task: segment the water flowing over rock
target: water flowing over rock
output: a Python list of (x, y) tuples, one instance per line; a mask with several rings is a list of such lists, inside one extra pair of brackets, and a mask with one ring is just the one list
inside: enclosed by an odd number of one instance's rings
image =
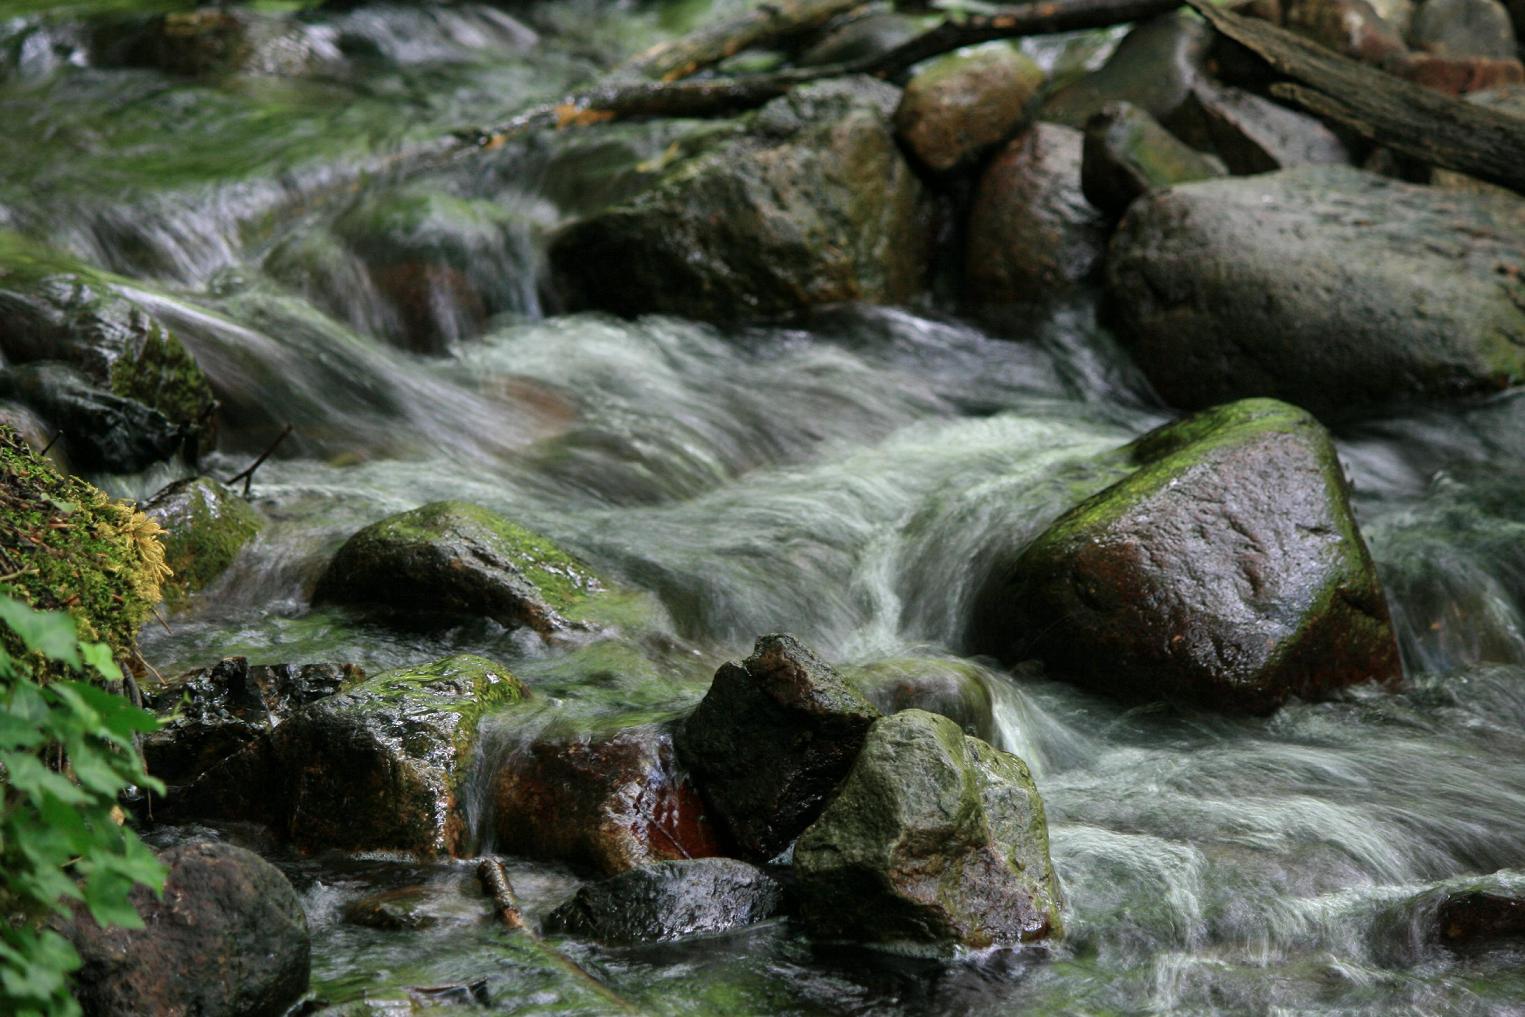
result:
[(173, 607), (207, 586), (227, 569), (242, 548), (257, 534), (264, 522), (258, 512), (229, 488), (210, 476), (199, 476), (176, 482), (157, 493), (142, 510), (166, 530), (161, 539), (165, 548), (166, 562), (174, 572), (165, 585), (166, 600)]
[(910, 709), (919, 709), (951, 718), (968, 734), (990, 741), (996, 737), (992, 693), (979, 667), (963, 660), (908, 657), (880, 660), (841, 668), (842, 676), (877, 708), (886, 715)]
[(1128, 103), (1109, 103), (1086, 124), (1082, 160), (1082, 191), (1092, 206), (1118, 216), (1140, 195), (1174, 184), (1227, 175), (1220, 160), (1197, 151), (1170, 133), (1144, 111)]
[(544, 732), (497, 765), (491, 781), (497, 847), (508, 852), (580, 865), (609, 876), (653, 862), (720, 855), (725, 846), (692, 779), (674, 755), (671, 725), (655, 723), (599, 731)]
[(148, 1014), (195, 1014), (201, 1017), (280, 1017), (307, 992), (312, 944), (300, 898), (280, 870), (249, 851), (226, 843), (192, 840), (160, 855), (169, 870), (162, 901), (140, 887), (131, 896), (146, 928), (101, 930), (85, 913), (77, 914), (67, 931), (84, 963), (75, 982), (76, 997), (87, 1017), (141, 1017)]
[(1324, 414), (1417, 396), (1452, 397), (1500, 388), (1525, 376), (1525, 201), (1500, 196), (1459, 194), (1410, 185), (1343, 167), (1306, 167), (1268, 175), (1185, 184), (1152, 194), (1131, 207), (1112, 243), (1107, 270), (1109, 289), (1136, 358), (1160, 393), (1173, 405), (1192, 409), (1243, 396), (1275, 396)]
[(1312, 700), (1349, 684), (1399, 677), (1399, 655), (1381, 587), (1349, 506), (1348, 487), (1329, 436), (1316, 420), (1295, 407), (1269, 400), (1246, 400), (1203, 412), (1145, 435), (1124, 450), (1137, 471), (1067, 511), (1014, 559), (997, 565), (979, 596), (971, 637), (976, 648), (1009, 659), (1038, 656), (1054, 674), (1129, 699), (1185, 699), (1222, 710), (1268, 712), (1293, 695)]
[(1060, 891), (1050, 862), (1043, 804), (1022, 760), (962, 733), (953, 721), (917, 709), (874, 722), (852, 769), (832, 803), (800, 837), (795, 850), (803, 920), (817, 937), (888, 946), (924, 944), (934, 948), (1012, 946), (1061, 934)]
[(550, 542), (485, 509), (463, 502), (444, 500), (386, 518), (357, 532), (339, 550), (318, 583), (313, 602), (371, 605), (424, 615), (460, 615), (489, 618), (509, 628), (528, 628), (545, 637), (567, 629), (573, 624), (566, 615), (604, 587), (592, 573)]
[(744, 119), (742, 131), (675, 163), (652, 189), (633, 200), (575, 223), (555, 238), (549, 256), (571, 304), (629, 314), (656, 312), (707, 320), (724, 320), (789, 313), (811, 305), (844, 301), (906, 302), (922, 288), (930, 246), (925, 191), (899, 151), (888, 121), (901, 95), (892, 86), (863, 79), (839, 79), (801, 87)]
[(1025, 122), (1029, 106), (1045, 82), (1043, 72), (1032, 60), (1008, 43), (999, 43), (948, 55), (927, 63), (908, 83), (894, 118), (895, 128), (920, 163), (934, 172), (945, 173), (973, 163), (995, 146), (1016, 134)]
[(987, 166), (980, 180), (970, 213), (965, 257), (969, 297), (980, 303), (1036, 302), (1055, 295), (1091, 276), (1100, 265), (1109, 235), (1104, 218), (1086, 200), (1081, 189), (1083, 133), (1058, 124), (1038, 123), (1010, 144)]
[(816, 817), (851, 765), (864, 736), (879, 711), (833, 669), (789, 635), (774, 634), (758, 638), (753, 654), (740, 664), (722, 664), (706, 697), (678, 730), (676, 745), (682, 760), (692, 768), (704, 796), (744, 854), (763, 861), (780, 853)]
[(143, 308), (102, 283), (79, 273), (47, 271), (34, 258), (0, 248), (0, 352), (9, 366), (0, 370), (0, 392), (31, 407), (65, 436), (71, 460), (88, 469), (133, 471), (170, 457), (188, 441), (193, 452), (210, 439), (215, 400), (209, 382), (177, 337)]
[(781, 885), (761, 869), (734, 859), (708, 858), (667, 862), (644, 866), (580, 888), (575, 896), (550, 914), (544, 924), (546, 931), (583, 936), (611, 943), (654, 942), (729, 931), (770, 918), (779, 911), (783, 894)]

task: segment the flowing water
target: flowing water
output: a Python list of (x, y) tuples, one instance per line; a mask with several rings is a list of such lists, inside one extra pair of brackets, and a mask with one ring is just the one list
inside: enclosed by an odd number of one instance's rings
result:
[[(560, 315), (543, 281), (544, 236), (567, 217), (627, 191), (690, 124), (607, 126), (449, 159), (439, 138), (562, 91), (620, 53), (691, 22), (704, 6), (568, 2), (520, 8), (369, 6), (301, 21), (311, 72), (198, 83), (150, 69), (95, 65), (71, 24), (23, 18), (1, 23), (0, 126), (15, 143), (0, 188), (0, 226), (102, 270), (176, 329), (212, 377), (223, 405), (220, 448), (203, 466), (233, 475), (289, 421), (296, 433), (255, 476), (254, 501), (271, 522), (230, 571), (188, 611), (143, 632), (144, 654), (166, 672), (241, 653), (257, 661), (357, 661), (372, 671), (465, 650), (503, 659), (538, 692), (534, 725), (670, 715), (695, 702), (719, 662), (744, 655), (759, 633), (787, 630), (841, 663), (958, 656), (970, 598), (987, 562), (1117, 475), (1105, 453), (1169, 417), (1097, 321), (1093, 295), (977, 325), (935, 309), (842, 308), (775, 325), (720, 329), (671, 319)], [(1029, 761), (1047, 805), (1070, 933), (1061, 945), (937, 963), (815, 949), (782, 919), (738, 934), (673, 945), (610, 950), (570, 939), (556, 944), (640, 1011), (656, 1014), (1525, 1014), (1525, 965), (1519, 952), (1451, 955), (1427, 931), (1440, 897), (1453, 888), (1525, 888), (1525, 392), (1463, 406), (1404, 410), (1344, 424), (1336, 434), (1398, 626), (1409, 677), (1403, 685), (1244, 720), (1115, 703), (1042, 678), (972, 662), (995, 702), (994, 740)], [(469, 864), (384, 858), (291, 857), (274, 850), (302, 890), (315, 933), (315, 993), (372, 1012), (605, 1013), (612, 1004), (489, 923)], [(481, 503), (550, 536), (626, 587), (654, 595), (631, 606), (633, 639), (558, 651), (485, 622), (425, 633), (392, 631), (306, 602), (327, 557), (359, 525), (446, 496)], [(361, 257), (393, 236), (465, 254), (402, 301)], [(343, 921), (344, 904), (377, 888), (403, 888), (435, 924), (423, 931), (376, 931)], [(515, 860), (509, 870), (534, 919), (579, 885), (575, 871)], [(526, 720), (491, 718), (476, 763), (479, 778), (523, 741)], [(95, 478), (119, 494), (143, 497), (176, 474), (163, 466), (140, 476)], [(472, 802), (478, 848), (491, 850), (489, 808)]]

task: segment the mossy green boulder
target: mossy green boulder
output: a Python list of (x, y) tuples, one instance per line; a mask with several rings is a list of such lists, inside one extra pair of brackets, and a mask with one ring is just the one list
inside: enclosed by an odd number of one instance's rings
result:
[(155, 520), (165, 531), (161, 536), (167, 563), (174, 573), (165, 584), (165, 599), (172, 608), (182, 605), (190, 595), (206, 587), (226, 570), (243, 547), (257, 534), (264, 522), (259, 513), (233, 491), (212, 477), (198, 476), (173, 483), (156, 494), (143, 508), (144, 513)]
[[(11, 428), (0, 424), (0, 565), (6, 572), (0, 590), (39, 609), (67, 609), (75, 619), (81, 639), (107, 642), (117, 659), (126, 663), (135, 660), (137, 633), (159, 601), (168, 572), (157, 524), (125, 502), (114, 501), (85, 481), (59, 472), (51, 463), (35, 454)], [(19, 645), (6, 644), (11, 653), (21, 653)]]
[(1194, 182), (1155, 192), (1133, 204), (1110, 245), (1106, 280), (1125, 340), (1150, 380), (1169, 403), (1189, 410), (1252, 395), (1285, 399), (1326, 417), (1418, 397), (1451, 398), (1493, 391), (1525, 380), (1525, 200), (1501, 194), (1468, 194), (1412, 185), (1347, 167), (1307, 166), (1259, 176)]
[(844, 78), (807, 85), (771, 102), (692, 156), (679, 158), (651, 189), (627, 202), (571, 224), (554, 239), (549, 253), (562, 293), (572, 306), (627, 314), (666, 313), (703, 320), (731, 320), (793, 313), (806, 306), (847, 301), (904, 302), (921, 290), (926, 275), (930, 238), (926, 193), (898, 147), (888, 121), (900, 97), (894, 86), (862, 78)]
[(794, 852), (802, 920), (817, 939), (944, 953), (958, 947), (1013, 946), (1062, 934), (1061, 895), (1050, 859), (1043, 803), (1023, 761), (965, 734), (951, 719), (912, 709), (875, 722), (836, 797), (798, 840)]
[(453, 615), (489, 618), (511, 629), (526, 628), (547, 637), (568, 629), (588, 600), (606, 589), (593, 572), (549, 541), (488, 510), (462, 501), (439, 501), (383, 519), (355, 533), (339, 550), (318, 582), (313, 602), (377, 606), (418, 615)]
[(818, 814), (850, 768), (867, 731), (880, 712), (827, 663), (791, 636), (774, 633), (757, 639), (753, 654), (740, 664), (729, 662), (720, 667), (705, 698), (679, 728), (675, 743), (682, 761), (692, 769), (706, 801), (746, 857), (763, 862), (783, 851)]
[(1292, 696), (1313, 700), (1356, 682), (1395, 680), (1400, 674), (1399, 655), (1381, 585), (1350, 508), (1347, 484), (1328, 433), (1310, 414), (1275, 400), (1244, 400), (1198, 414), (1145, 435), (1126, 450), (1136, 471), (1068, 511), (1016, 555), (996, 565), (977, 598), (970, 647), (1008, 660), (1041, 657), (1051, 674), (1132, 700), (1182, 699), (1225, 711), (1267, 713)]
[(211, 414), (217, 404), (207, 378), (177, 337), (150, 313), (86, 271), (63, 271), (60, 262), (0, 243), (0, 350), (9, 366), (0, 371), (0, 393), (28, 405), (63, 433), (71, 461), (86, 469), (134, 471), (171, 456), (189, 441), (193, 450), (211, 441)]

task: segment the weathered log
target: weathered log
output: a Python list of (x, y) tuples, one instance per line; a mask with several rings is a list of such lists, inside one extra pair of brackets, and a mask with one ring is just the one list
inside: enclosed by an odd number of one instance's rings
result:
[(492, 900), (495, 915), (504, 926), (511, 930), (524, 930), (526, 926), (522, 912), (503, 865), (494, 858), (484, 858), (479, 862), (477, 873), (484, 890)]
[(1272, 85), (1273, 94), (1294, 101), (1315, 114), (1354, 130), (1365, 138), (1435, 166), (1456, 170), (1525, 194), (1525, 119), (1438, 93), (1340, 55), (1284, 29), (1217, 8), (1205, 0), (1185, 0), (1222, 34), (1256, 53), (1276, 71), (1298, 81)]
[(685, 78), (744, 50), (785, 40), (821, 26), (861, 5), (865, 0), (773, 0), (755, 6), (733, 18), (706, 25), (683, 37), (656, 45), (626, 62), (620, 70), (634, 76), (670, 82)]
[(801, 84), (825, 78), (856, 74), (890, 78), (933, 56), (976, 43), (1001, 39), (1102, 27), (1169, 12), (1180, 6), (1180, 0), (1047, 0), (997, 9), (990, 13), (952, 18), (887, 52), (852, 62), (760, 74), (699, 80), (631, 81), (618, 75), (560, 101), (530, 109), (499, 126), (456, 132), (457, 139), (481, 148), (494, 148), (533, 130), (589, 125), (640, 116), (705, 117), (729, 115), (759, 106)]

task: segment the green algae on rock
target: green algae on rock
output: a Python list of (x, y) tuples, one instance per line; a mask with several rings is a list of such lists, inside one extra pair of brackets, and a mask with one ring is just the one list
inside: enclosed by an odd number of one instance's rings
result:
[(1037, 655), (1053, 674), (1130, 699), (1181, 699), (1228, 711), (1270, 712), (1291, 696), (1314, 700), (1355, 682), (1395, 680), (1400, 674), (1399, 654), (1381, 586), (1349, 505), (1348, 486), (1329, 435), (1313, 417), (1296, 407), (1270, 400), (1246, 400), (1202, 412), (1143, 436), (1128, 448), (1136, 471), (1066, 512), (1013, 559), (996, 566), (978, 596), (969, 639), (975, 648), (1009, 660)]
[(50, 462), (36, 455), (11, 428), (0, 424), (0, 563), (7, 569), (1, 588), (38, 609), (66, 608), (75, 619), (80, 638), (105, 642), (118, 660), (129, 661), (135, 656), (138, 629), (150, 618), (169, 574), (157, 523), (123, 502), (114, 501), (84, 480), (61, 474)]
[(548, 637), (573, 625), (567, 616), (587, 606), (589, 598), (604, 591), (604, 585), (586, 567), (547, 540), (484, 508), (461, 501), (441, 501), (385, 518), (357, 532), (341, 547), (318, 582), (313, 602), (379, 606), (428, 614), (451, 614), (490, 618), (509, 628), (527, 628)]
[(1050, 860), (1043, 803), (1023, 760), (964, 734), (952, 720), (919, 710), (908, 710), (875, 722), (837, 795), (797, 842), (794, 857), (804, 922), (816, 937), (912, 950), (1014, 946), (1062, 934), (1060, 888)]
[(1253, 177), (1193, 182), (1153, 193), (1133, 204), (1112, 241), (1106, 270), (1110, 296), (1136, 360), (1169, 403), (1189, 410), (1248, 395), (1286, 399), (1319, 414), (1342, 413), (1414, 397), (1451, 398), (1496, 390), (1525, 379), (1525, 200), (1512, 196), (1457, 193), (1407, 184), (1347, 167), (1309, 166)]
[(549, 258), (571, 304), (624, 314), (665, 313), (712, 321), (793, 313), (806, 306), (845, 301), (904, 302), (923, 287), (930, 241), (926, 193), (898, 147), (888, 120), (901, 94), (889, 84), (849, 77), (805, 85), (741, 120), (739, 130), (715, 138), (698, 153), (678, 159), (651, 189), (632, 200), (572, 224), (553, 240)]
[(174, 573), (165, 584), (165, 600), (172, 607), (179, 607), (194, 593), (203, 589), (226, 570), (243, 547), (257, 534), (264, 523), (258, 512), (234, 492), (214, 478), (202, 475), (176, 482), (157, 493), (143, 508), (144, 513), (156, 520), (165, 532), (161, 536), (167, 563)]

